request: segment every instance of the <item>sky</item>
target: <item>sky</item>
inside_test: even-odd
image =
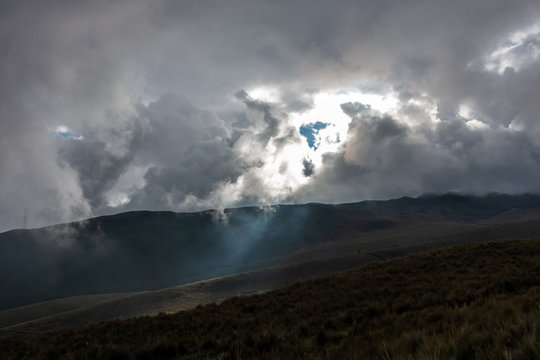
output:
[[[0,1],[0,232],[23,226],[26,208],[28,226],[33,227],[134,210],[192,211],[252,205],[317,202],[337,203],[454,191],[522,193],[540,191],[540,2],[533,0],[368,0],[351,1],[217,0],[17,1]]]

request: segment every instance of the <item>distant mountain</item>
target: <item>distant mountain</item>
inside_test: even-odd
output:
[[[429,242],[441,237],[503,223],[540,219],[540,196],[527,194],[517,196],[494,194],[481,197],[456,194],[426,195],[416,198],[403,198],[386,201],[374,201],[337,205],[315,204],[254,207],[190,213],[156,212],[142,211],[95,218],[84,221],[29,230],[14,230],[0,234],[0,310],[50,299],[94,293],[112,293],[162,288],[269,266],[315,258],[344,255],[352,251],[379,250]],[[540,230],[527,227],[533,235]]]
[[[441,194],[424,194],[417,198],[405,197],[384,201],[365,201],[349,205],[360,209],[378,214],[406,212],[424,213],[443,217],[447,219],[462,220],[478,220],[492,217],[498,214],[514,209],[533,209],[539,207],[540,196],[532,194],[512,195],[496,193],[492,193],[482,196],[478,196],[456,193]]]

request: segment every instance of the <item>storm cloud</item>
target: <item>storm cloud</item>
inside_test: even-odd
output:
[[[338,202],[448,191],[521,193],[540,191],[540,3],[532,1],[448,1],[437,0],[341,1],[337,4],[324,1],[169,1],[7,1],[0,8],[0,231],[22,226],[25,208],[32,227],[128,210],[142,209],[186,211],[244,205],[264,205],[287,202]],[[322,123],[311,143],[301,133],[301,127]]]

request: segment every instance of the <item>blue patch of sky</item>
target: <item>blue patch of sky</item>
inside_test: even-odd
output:
[[[65,138],[72,138],[76,140],[82,140],[83,138],[83,136],[82,135],[73,133],[71,130],[67,129],[62,129],[64,130],[58,130],[56,133],[56,134]]]
[[[326,128],[330,123],[325,123],[318,121],[314,123],[305,124],[300,127],[300,134],[305,137],[307,142],[309,146],[315,150],[318,148],[319,144],[316,137],[321,129]]]

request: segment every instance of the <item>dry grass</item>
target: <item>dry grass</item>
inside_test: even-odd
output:
[[[369,264],[359,269],[300,283],[262,295],[232,298],[219,305],[213,304],[174,314],[106,322],[90,326],[27,337],[5,339],[0,342],[0,357],[7,359],[94,359],[166,359],[170,358],[263,359],[285,358],[344,359],[533,359],[540,357],[540,240],[515,240],[456,246],[384,262]]]

